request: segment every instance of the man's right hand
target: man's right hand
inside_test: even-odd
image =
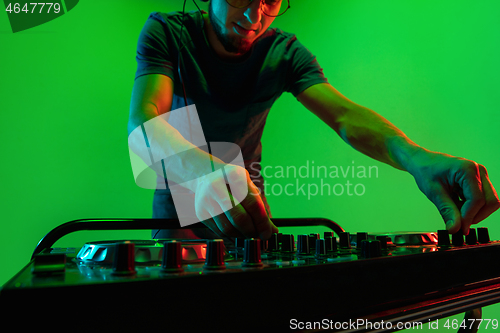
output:
[[[245,168],[234,165],[226,165],[223,169],[230,185],[227,185],[223,175],[219,172],[214,172],[207,175],[198,180],[195,192],[195,208],[198,219],[220,237],[251,237],[264,239],[269,239],[272,233],[278,232],[278,229],[269,218],[262,200],[258,189],[251,180],[248,172]],[[240,203],[236,198],[244,198]],[[235,203],[234,207],[231,201]]]

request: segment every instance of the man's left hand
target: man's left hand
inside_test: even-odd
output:
[[[485,167],[473,161],[423,149],[412,155],[411,167],[408,171],[413,175],[419,188],[436,206],[446,224],[446,229],[452,234],[461,229],[466,236],[469,232],[470,226],[478,223],[486,218],[500,207],[500,200],[489,178]]]

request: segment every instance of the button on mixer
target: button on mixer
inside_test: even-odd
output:
[[[476,229],[474,228],[470,228],[469,230],[469,234],[466,236],[465,237],[466,244],[471,245],[476,245],[478,241],[477,242],[477,238]]]
[[[379,240],[381,245],[381,249],[386,250],[388,247],[388,242],[390,241],[390,237],[383,235],[379,236],[376,236],[376,240]]]
[[[209,270],[222,270],[226,268],[224,260],[225,251],[224,248],[224,243],[222,239],[215,239],[213,240],[207,240],[207,251],[206,260],[203,268]]]
[[[452,234],[452,244],[455,246],[463,246],[464,244],[464,239],[462,230],[460,230],[455,233],[456,234]]]
[[[298,235],[297,246],[297,254],[300,255],[307,255],[310,253],[309,242],[309,236],[304,234],[302,235]]]
[[[380,257],[381,255],[381,245],[379,240],[363,240],[361,243],[361,255],[365,258],[373,258]]]
[[[113,264],[113,275],[133,275],[137,273],[135,269],[135,245],[131,242],[127,241],[125,242],[117,243],[115,247],[115,252]]]
[[[316,239],[320,239],[320,235],[317,233],[311,233],[309,236],[309,243],[310,251],[313,252],[315,251]]]
[[[252,239],[245,239],[244,246],[244,257],[242,265],[244,267],[258,267],[263,266],[261,259],[261,247],[260,243],[261,243],[260,239],[250,238]]]
[[[340,248],[343,249],[350,249],[351,247],[350,240],[350,236],[349,232],[342,232],[339,234],[339,238]]]
[[[282,252],[293,252],[295,251],[294,242],[294,236],[291,234],[283,234],[282,237],[282,245],[281,243],[282,249],[281,247]]]
[[[477,234],[479,243],[483,244],[488,243],[490,242],[489,231],[488,233],[488,228],[484,227],[480,227],[478,228],[477,229]]]
[[[315,258],[317,259],[321,259],[326,258],[327,252],[326,248],[325,239],[316,239],[316,249]]]
[[[279,250],[278,234],[274,233],[273,233],[268,241],[268,251],[273,252],[278,252]]]
[[[364,240],[368,240],[368,233],[364,232],[358,232],[356,236],[356,244],[357,249],[361,249],[361,242]]]
[[[336,238],[332,237],[332,235],[326,235],[326,232],[325,235],[325,244],[327,252],[335,252],[337,251],[337,247]]]
[[[438,230],[438,246],[450,246],[450,239],[448,230]]]
[[[177,273],[183,271],[182,264],[182,246],[181,242],[174,240],[164,242],[164,245],[162,259],[162,265],[161,267],[163,272],[168,273]]]

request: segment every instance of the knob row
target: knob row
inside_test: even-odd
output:
[[[450,239],[448,230],[438,230],[438,246],[451,246],[449,245],[457,246],[469,245],[482,244],[486,244],[490,242],[490,239],[488,229],[485,227],[477,228],[477,233],[475,228],[470,228],[469,233],[465,238],[464,242],[464,236],[462,230],[460,230],[454,234],[452,234],[452,239],[450,245]]]
[[[113,267],[113,275],[132,275],[138,273],[135,269],[135,245],[131,242],[124,242],[116,244]],[[182,264],[182,243],[174,240],[164,242],[164,245],[161,268],[164,273],[178,273],[183,271]],[[222,270],[226,268],[224,259],[225,255],[225,250],[224,243],[222,239],[207,240],[206,258],[203,268],[207,270]],[[245,251],[242,267],[258,267],[263,265],[261,259],[261,243],[260,239],[246,239],[244,242]]]

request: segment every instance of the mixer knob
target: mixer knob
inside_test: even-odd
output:
[[[477,238],[476,229],[474,228],[470,228],[469,233],[465,238],[466,244],[471,245],[476,245],[477,243]]]
[[[479,243],[483,244],[488,243],[490,242],[489,231],[488,233],[488,228],[484,227],[480,227],[478,228],[477,229],[477,235]]]
[[[239,237],[235,239],[235,246],[236,248],[240,248],[242,249],[244,248],[245,238],[239,238]]]
[[[261,243],[261,253],[264,252],[266,252],[268,248],[268,240],[261,240],[260,245]]]
[[[363,240],[361,243],[361,255],[365,258],[371,258],[380,257],[381,255],[381,245],[379,240]]]
[[[132,275],[138,273],[135,269],[135,244],[129,241],[124,242],[115,244],[115,249],[113,267],[113,275]]]
[[[279,250],[278,234],[274,233],[273,233],[268,241],[268,251],[274,252],[278,252]]]
[[[203,268],[209,270],[221,270],[226,268],[224,260],[225,251],[224,248],[224,243],[222,239],[216,239],[212,240],[207,240],[206,260]]]
[[[245,267],[258,267],[263,265],[261,259],[261,240],[252,238],[245,240],[244,251],[244,258],[242,266]]]
[[[332,237],[332,238],[334,237],[334,233],[332,232],[324,232],[324,238],[326,239],[328,237]]]
[[[174,240],[170,240],[172,241],[167,241],[162,244],[164,244],[162,260],[162,271],[169,273],[177,273],[183,271],[182,264],[182,247],[181,242]]]
[[[390,237],[386,236],[376,236],[376,240],[380,241],[381,249],[387,249],[388,247],[388,237],[390,240]]]
[[[325,235],[325,244],[327,252],[335,252],[337,251],[337,247],[336,238],[333,237],[333,235],[326,235],[326,232]]]
[[[448,230],[438,230],[438,246],[450,246],[450,241],[449,234]]]
[[[349,249],[351,248],[350,241],[350,236],[349,232],[342,232],[339,234],[339,238],[340,248],[343,249]]]
[[[316,240],[319,239],[320,239],[320,235],[317,233],[311,233],[309,236],[309,245],[311,252],[314,252],[315,250]]]
[[[455,233],[456,234],[452,234],[452,244],[455,246],[463,246],[464,244],[464,239],[462,230],[460,230]]]
[[[294,244],[294,236],[291,234],[283,234],[282,237],[282,245],[281,243],[282,249],[281,247],[282,252],[294,252],[295,249]]]
[[[324,258],[325,257],[327,253],[325,239],[316,239],[316,246],[315,244],[316,252],[315,257],[318,259]]]
[[[358,232],[356,236],[357,249],[361,249],[361,242],[368,239],[368,234],[365,232]]]
[[[310,253],[309,242],[309,236],[307,235],[298,235],[297,246],[297,254],[302,255],[306,255]]]

